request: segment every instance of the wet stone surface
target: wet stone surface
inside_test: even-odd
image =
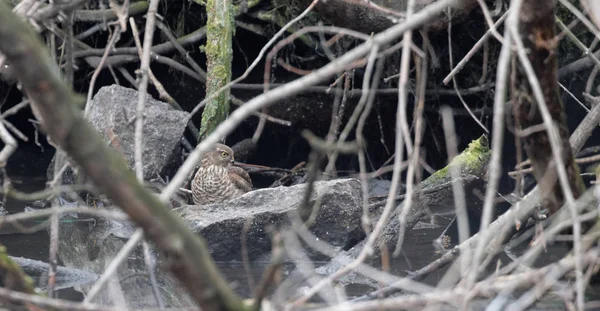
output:
[[[252,260],[271,251],[271,243],[272,231],[290,227],[291,217],[297,217],[297,210],[301,204],[306,191],[306,184],[289,187],[279,187],[255,190],[231,202],[203,206],[187,205],[173,210],[183,218],[194,231],[202,235],[207,242],[212,256],[216,260],[220,261],[241,260],[242,249],[240,240],[243,235],[243,229],[247,222],[251,222],[246,235],[248,256]],[[363,237],[363,233],[360,224],[360,218],[362,214],[362,193],[360,183],[357,179],[340,179],[338,180],[316,182],[314,190],[309,202],[309,206],[313,206],[317,197],[321,196],[321,204],[314,221],[309,229],[319,239],[326,241],[335,247],[347,249]]]

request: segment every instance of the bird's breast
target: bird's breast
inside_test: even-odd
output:
[[[241,195],[238,190],[232,182],[228,174],[228,169],[224,167],[212,165],[207,167],[201,167],[197,172],[192,183],[192,191],[194,202],[197,204],[207,204],[227,201]]]

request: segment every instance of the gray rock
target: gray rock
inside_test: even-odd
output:
[[[388,195],[391,185],[391,181],[384,179],[369,179],[368,182],[368,193],[370,198],[375,197],[385,197]],[[399,195],[405,192],[406,190],[404,185],[399,185],[397,193]]]
[[[108,219],[100,217],[95,218],[96,223],[90,233],[88,240],[88,256],[90,260],[95,260],[102,251],[102,246],[104,246],[107,238],[111,236],[125,240],[129,239],[135,231],[136,227],[129,221],[125,221],[114,219]]]
[[[155,100],[149,96],[145,107],[145,118],[143,134],[143,164],[144,176],[146,180],[156,179],[158,175],[170,175],[181,163],[181,152],[180,143],[186,126],[189,113],[177,110],[166,103]],[[94,97],[89,112],[88,119],[92,126],[102,134],[110,145],[125,157],[130,167],[134,168],[135,142],[135,120],[138,94],[136,90],[114,85],[102,87]],[[72,172],[66,172],[63,176],[63,183],[70,184],[76,182]],[[55,157],[48,169],[48,176],[50,180],[53,176]],[[64,163],[60,159],[58,163]]]
[[[232,261],[241,260],[241,247],[240,240],[243,228],[249,218],[253,222],[247,236],[248,253],[251,261],[262,255],[269,261],[267,254],[271,249],[271,230],[288,227],[290,223],[289,215],[295,212],[303,198],[306,185],[255,190],[229,203],[200,206],[186,205],[174,210],[187,221],[190,227],[205,238],[214,259],[218,261]],[[94,227],[84,222],[68,222],[60,226],[59,254],[66,267],[75,267],[101,275],[107,265],[124,245],[133,228],[129,222],[99,219]],[[322,195],[321,206],[311,229],[317,238],[326,240],[337,248],[348,248],[363,236],[360,224],[362,197],[360,182],[354,179],[345,179],[325,182],[317,182],[309,203],[313,204],[318,195]],[[145,274],[146,270],[141,250],[138,246],[119,269],[117,277],[120,287],[118,292],[114,292],[115,286],[106,286],[92,302],[111,305],[124,298],[130,308],[157,307]],[[162,298],[169,307],[180,308],[189,308],[195,304],[170,274],[160,268],[156,271]],[[92,284],[81,284],[74,287],[85,294],[90,290]],[[157,254],[153,253],[153,260],[161,262]],[[135,278],[127,277],[133,275],[141,275]]]
[[[99,277],[97,274],[77,269],[67,267],[57,266],[56,270],[55,281],[56,279],[55,288],[56,290],[81,285],[88,284],[96,281]],[[25,273],[36,280],[36,284],[39,288],[44,289],[48,286],[48,263],[36,260],[29,259],[21,257],[12,257],[10,258],[21,267]]]
[[[390,180],[380,179],[370,179],[368,182],[368,191],[369,197],[378,196],[384,196],[388,194],[391,186],[391,182]],[[400,192],[402,191],[397,191]]]
[[[241,260],[242,251],[240,239],[243,235],[243,228],[247,221],[252,222],[247,235],[248,256],[252,260],[271,251],[271,230],[289,227],[291,213],[295,213],[301,203],[306,189],[306,185],[296,185],[298,186],[261,189],[250,192],[231,202],[203,206],[187,205],[173,210],[183,218],[194,231],[202,235],[205,240],[214,259],[220,261]],[[362,214],[362,193],[360,183],[357,179],[342,179],[330,181],[321,181],[315,183],[314,191],[310,199],[310,207],[315,201],[321,195],[321,205],[315,220],[310,229],[317,238],[326,241],[335,247],[347,249],[364,236],[361,226],[360,218]]]
[[[64,222],[59,227],[59,241],[58,254],[65,267],[80,269],[100,275],[104,273],[108,264],[113,261],[118,252],[122,249],[127,240],[116,234],[115,227],[122,226],[123,229],[129,227],[129,223],[102,219],[95,225],[79,222]],[[138,245],[119,267],[114,276],[100,291],[91,302],[104,305],[118,305],[122,303],[129,309],[158,308],[147,273],[142,247]],[[160,269],[159,258],[155,252],[151,251],[151,259],[155,264],[156,277],[160,295],[167,308],[183,309],[187,310],[196,306],[194,302],[176,279],[167,271]],[[95,282],[75,285],[75,290],[87,295],[93,286]]]

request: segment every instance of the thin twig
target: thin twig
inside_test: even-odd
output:
[[[151,69],[152,68],[148,68],[148,72],[149,78],[152,83],[156,89],[159,93],[159,97],[163,100],[167,102],[176,108],[182,110],[175,100],[166,90],[163,85],[156,77]],[[139,38],[139,32],[135,23],[135,21],[132,17],[128,19],[132,31],[135,44],[138,50],[138,54],[141,60],[143,52],[142,45]],[[135,85],[138,87],[139,91],[139,85]]]
[[[96,80],[105,63],[108,56],[110,52],[114,47],[116,43],[120,38],[121,29],[120,26],[116,25],[105,49],[99,64],[94,72],[90,81],[90,85],[88,90],[87,95],[86,103],[84,111],[84,115],[86,118],[91,110],[92,97]]]
[[[412,31],[409,31],[404,34],[403,40],[404,42],[401,56],[400,75],[398,85],[398,98],[396,122],[396,153],[394,165],[394,174],[397,174],[396,170],[402,162],[402,158],[404,151],[397,143],[403,140],[405,145],[409,160],[406,184],[406,198],[402,205],[402,209],[398,219],[400,225],[397,244],[394,253],[395,257],[399,254],[403,243],[406,227],[406,218],[411,210],[415,193],[415,173],[417,164],[418,154],[413,153],[414,149],[420,147],[412,145],[412,141],[406,115],[408,96],[408,84],[411,52],[410,45],[412,42]],[[409,20],[414,13],[415,0],[407,0],[406,19]],[[391,188],[386,205],[390,203],[391,199],[391,195],[397,193],[397,188]],[[402,135],[402,139],[397,138]]]
[[[16,140],[8,131],[5,126],[3,122],[0,122],[0,138],[4,144],[4,146],[0,152],[0,168],[4,168],[12,154],[17,150],[18,144]]]
[[[570,30],[564,24],[558,17],[556,17],[556,21],[560,29],[566,34],[570,41],[572,41],[578,49],[580,49],[585,56],[586,56],[596,65],[595,68],[600,68],[600,61]]]
[[[371,232],[371,221],[369,217],[369,196],[367,175],[366,170],[367,170],[365,158],[365,147],[364,147],[359,150],[358,156],[359,160],[360,177],[363,194],[363,214],[361,218],[361,222],[363,229],[368,236]],[[364,130],[365,124],[375,101],[376,96],[375,92],[370,92],[366,105],[358,121],[356,128],[356,140],[359,145],[365,146],[364,138]],[[378,62],[372,81],[378,81],[384,68],[385,59],[381,58]],[[368,67],[363,82],[363,88],[369,87],[369,77],[370,75]],[[376,53],[372,53],[369,60],[369,64],[371,62],[371,58],[374,58]],[[370,86],[372,91],[375,87],[376,83]]]
[[[59,299],[48,298],[40,295],[33,295],[11,290],[0,286],[0,297],[12,301],[20,302],[26,304],[32,304],[54,308],[61,310],[88,311],[117,311],[122,309],[116,308],[112,308],[95,304],[91,304],[83,305],[82,303]]]
[[[276,40],[286,32],[288,28],[306,15],[310,11],[307,7],[307,10],[291,21],[279,30],[263,47],[260,51],[258,55],[255,59],[241,76],[230,82],[225,85],[213,93],[208,96],[197,105],[190,113],[189,119],[190,118],[209,101],[220,95],[224,91],[228,89],[233,85],[245,79],[250,73],[259,63],[264,56],[267,50],[274,44]]]
[[[517,53],[519,60],[525,71],[530,84],[544,123],[548,132],[551,147],[558,174],[560,184],[567,203],[567,207],[572,214],[573,222],[573,236],[574,249],[576,260],[576,272],[577,304],[579,310],[583,309],[584,302],[583,269],[581,259],[581,224],[577,219],[577,213],[574,204],[575,199],[567,176],[566,167],[562,155],[562,149],[558,132],[548,108],[540,83],[535,74],[535,72],[529,59],[523,43],[518,32],[518,23],[508,23],[508,27],[517,46]]]
[[[510,60],[512,52],[511,48],[512,42],[508,29],[506,29],[504,35],[504,42],[499,56],[496,77],[496,88],[494,102],[493,132],[490,163],[488,171],[489,175],[480,226],[480,237],[488,233],[491,227],[490,224],[493,213],[494,205],[494,199],[496,195],[501,175],[502,146],[504,138],[504,122],[505,104]],[[487,241],[483,238],[479,238],[477,242],[473,257],[471,262],[471,266],[478,267]],[[522,2],[518,0],[512,2],[507,19],[507,23],[514,23],[518,21],[519,13]],[[468,289],[473,285],[477,277],[477,269],[471,269],[466,280]]]
[[[29,102],[30,103],[28,99],[24,99],[24,100],[4,112],[0,115],[1,118],[6,118],[19,112],[19,111],[25,107],[29,106]]]
[[[277,101],[281,99],[298,93],[308,86],[313,85],[330,77],[341,68],[345,68],[350,63],[370,52],[374,45],[386,44],[401,35],[404,31],[415,28],[435,18],[450,5],[457,5],[463,0],[441,0],[430,5],[417,12],[412,18],[401,24],[393,26],[381,33],[374,36],[369,40],[346,53],[330,63],[312,73],[264,94],[257,96],[235,111],[208,136],[204,139],[188,157],[171,181],[163,191],[164,196],[168,199],[182,186],[207,149],[229,133],[252,112]]]
[[[86,297],[83,301],[84,305],[89,305],[92,299],[99,293],[102,288],[106,283],[116,272],[121,263],[125,261],[129,255],[143,238],[144,233],[142,229],[138,228],[129,239],[117,254],[106,268],[101,276],[87,293]]]
[[[89,215],[119,220],[130,220],[126,213],[116,210],[113,211],[82,206],[78,207],[66,207],[57,206],[49,208],[37,210],[29,212],[23,212],[0,217],[0,226],[4,226],[6,224],[21,222],[26,220],[30,220],[42,218],[46,218],[54,214],[59,215],[74,213],[84,214]]]
[[[452,186],[454,202],[456,210],[456,218],[458,226],[459,243],[462,243],[469,238],[470,232],[468,217],[466,206],[465,193],[462,183],[454,182]],[[450,107],[444,107],[441,112],[449,162],[458,154],[457,141],[454,121]],[[453,181],[460,178],[461,165],[450,165],[450,173]],[[461,263],[461,275],[464,275],[468,266],[468,254],[468,249],[465,255],[460,257],[464,260]]]
[[[146,22],[144,36],[143,50],[141,60],[140,70],[141,78],[138,87],[138,98],[135,129],[135,153],[134,158],[136,175],[139,181],[143,182],[144,178],[143,165],[143,130],[145,105],[147,98],[147,90],[149,77],[150,55],[155,27],[156,14],[160,0],[150,0],[148,11],[146,17]]]
[[[600,32],[596,26],[580,11],[571,3],[565,0],[559,0],[560,3],[564,6],[580,20],[596,38],[600,39]]]
[[[488,39],[492,32],[489,28],[488,30],[469,51],[450,73],[444,78],[443,83],[448,84],[453,77],[464,68],[464,67],[468,62]],[[494,25],[496,28],[501,24],[508,15],[508,10],[498,19]]]
[[[54,288],[56,281],[56,270],[58,263],[58,258],[57,254],[58,252],[59,230],[59,216],[55,212],[50,218],[50,237],[48,269],[48,286],[47,291],[48,297],[54,297]]]
[[[304,18],[317,4],[320,0],[313,0],[309,6],[299,15],[283,26],[277,34],[261,49],[261,53],[259,53],[259,57],[256,58],[252,65],[254,65],[259,58],[262,58],[262,53],[264,49],[268,46],[285,31]],[[270,64],[272,57],[269,56],[274,52],[270,52],[265,62],[265,87],[264,92],[267,92],[268,88],[268,85],[270,81],[269,76],[271,69]],[[265,126],[266,120],[262,115],[252,138],[255,143],[257,142]],[[263,114],[266,114],[265,111],[263,111]]]
[[[157,21],[157,27],[164,33],[175,48],[186,61],[194,70],[204,81],[202,82],[206,83],[207,75],[205,71],[190,57],[190,53],[185,50],[165,24],[158,20]]]
[[[153,294],[157,303],[157,304],[160,309],[164,309],[165,305],[161,296],[159,288],[156,277],[154,261],[153,263],[152,259],[152,255],[151,255],[149,243],[143,240],[142,244],[144,256],[144,261],[148,272]]]
[[[253,112],[252,114],[255,116],[260,117],[264,117],[267,121],[281,125],[286,126],[292,126],[292,122],[278,118],[273,117],[269,115],[259,112]],[[231,95],[231,103],[237,106],[241,106],[245,103],[243,101]]]
[[[457,94],[458,98],[468,113],[475,122],[483,129],[485,133],[489,135],[489,131],[474,114],[458,90],[458,83],[455,76],[452,76],[453,87]],[[451,14],[451,8],[449,8],[448,16],[450,16],[448,23],[448,30],[447,28],[448,36],[449,62],[451,68],[453,65],[453,54],[451,35],[451,27],[452,23]],[[482,3],[482,0],[478,0],[478,2]],[[485,4],[482,5],[485,7]]]

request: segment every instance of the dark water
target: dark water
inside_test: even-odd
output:
[[[437,258],[432,243],[443,231],[445,227],[438,227],[431,229],[425,229],[413,230],[406,236],[402,254],[397,258],[390,257],[390,271],[397,275],[406,275],[408,271],[413,271],[422,267],[428,264],[433,260]],[[248,290],[248,278],[243,263],[219,262],[217,264],[223,272],[226,279],[235,285],[238,293],[250,297],[250,293]],[[350,298],[361,296],[373,289],[368,286],[358,284],[345,287],[345,294]],[[254,262],[251,271],[256,284],[260,279],[261,275],[265,268],[269,265],[268,261]],[[443,275],[443,270],[440,272],[432,273],[424,282],[434,285]],[[316,267],[328,264],[330,261],[313,261],[312,264]],[[293,269],[294,264],[290,264],[284,265],[284,270],[289,271]]]
[[[14,188],[22,192],[30,193],[44,189],[46,184],[46,170],[54,152],[46,145],[41,148],[37,146],[25,146],[18,149],[14,155],[10,158],[6,168],[6,172]],[[9,234],[0,234],[0,244],[6,247],[9,254],[15,257],[21,257],[48,262],[49,260],[49,233],[45,230],[26,234],[17,233]],[[9,214],[13,214],[23,212],[26,207],[35,207],[34,202],[27,202],[19,201],[9,198],[4,198],[5,201],[4,206]],[[83,299],[82,294],[72,289],[63,289],[55,291],[55,296],[60,298],[78,301]],[[38,224],[26,223],[25,227]],[[59,257],[59,265],[62,264]],[[40,280],[33,278],[36,282]]]
[[[432,243],[444,230],[444,226],[449,222],[442,219],[437,226],[427,227],[410,231],[406,236],[401,256],[397,258],[391,258],[391,272],[397,275],[405,275],[409,271],[414,271],[426,265],[440,256],[434,250]],[[0,235],[0,243],[6,247],[11,256],[22,257],[48,262],[49,246],[49,236],[46,230],[30,234],[8,234]],[[9,170],[8,174],[16,187],[21,191],[30,192],[43,189],[46,181],[45,168],[49,160],[47,155],[43,160],[33,163],[21,162]],[[238,294],[248,298],[251,296],[248,278],[248,273],[241,262],[218,262],[216,263],[223,275]],[[265,268],[269,265],[268,261],[252,263],[249,273],[256,285],[259,281]],[[55,296],[69,300],[80,301],[84,298],[81,293],[71,288],[58,290]],[[27,206],[31,206],[33,202],[21,202],[8,199],[5,206],[10,214],[21,212]],[[346,287],[346,295],[350,299],[364,294],[373,289],[363,285],[354,285]],[[562,249],[547,253],[539,264],[549,263],[560,258],[564,253]],[[444,268],[442,270],[431,274],[424,282],[435,286],[445,273]],[[20,153],[19,158],[30,156],[32,154]],[[325,264],[328,262],[312,262],[316,266]],[[501,260],[505,263],[510,261],[505,255]],[[291,269],[293,265],[291,264],[286,267]]]
[[[403,275],[405,271],[415,270],[425,265],[436,258],[432,245],[432,241],[437,238],[444,228],[440,227],[433,229],[412,230],[406,237],[403,254],[398,258],[393,259],[391,263],[392,270],[399,272]],[[49,233],[44,230],[26,235],[19,233],[14,234],[0,235],[0,243],[5,246],[12,256],[21,257],[48,262],[49,250]],[[248,278],[248,274],[242,262],[216,262],[217,266],[233,288],[241,295],[249,298],[251,294]],[[28,176],[22,179],[20,191],[36,191],[45,185],[45,176],[32,177]],[[268,261],[251,263],[250,273],[256,285],[259,281],[265,268],[269,265]],[[21,202],[8,199],[6,207],[10,214],[22,212],[25,206],[32,206],[31,202]],[[76,301],[80,301],[84,298],[80,293],[72,289],[65,289],[57,291],[56,295],[62,298]],[[364,294],[368,287],[360,285],[348,286],[346,295],[350,298],[356,297]],[[442,275],[435,273],[426,280],[433,285]],[[326,262],[312,262],[316,266],[326,264]],[[286,267],[291,269],[293,265]]]

